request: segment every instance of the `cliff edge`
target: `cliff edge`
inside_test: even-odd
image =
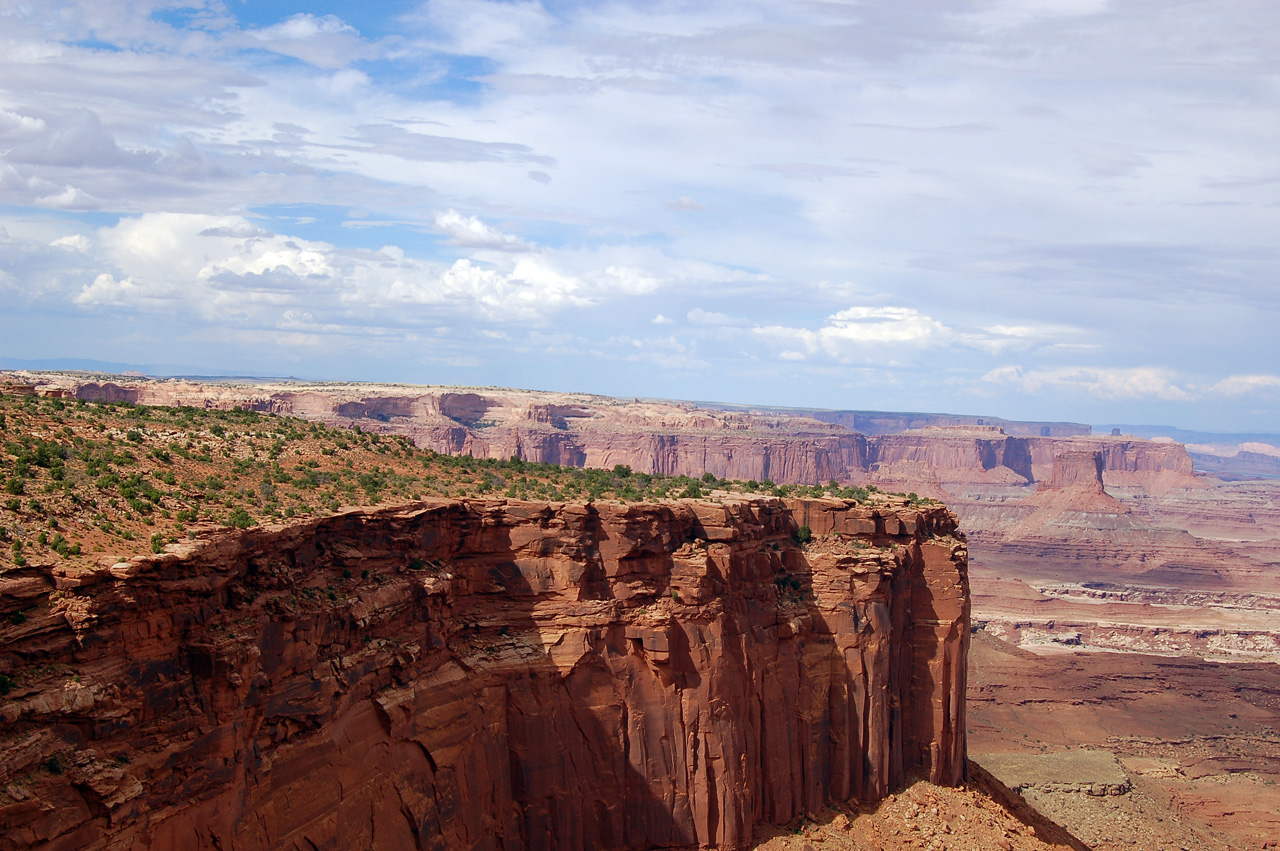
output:
[[[953,515],[941,506],[823,500],[729,499],[648,504],[438,500],[344,513],[285,526],[213,533],[174,552],[74,574],[44,567],[5,571],[0,590],[23,614],[0,625],[0,664],[8,693],[0,701],[0,849],[203,848],[555,849],[746,848],[758,823],[782,823],[840,800],[882,798],[915,772],[943,785],[965,779],[965,656],[969,638],[968,552]]]

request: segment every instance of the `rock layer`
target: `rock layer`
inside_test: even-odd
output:
[[[30,568],[3,576],[6,607],[25,613],[4,623],[1,663],[12,689],[0,704],[5,745],[0,770],[0,848],[743,848],[757,822],[781,823],[846,798],[878,799],[915,771],[941,784],[957,783],[965,775],[965,658],[970,630],[966,548],[949,511],[892,501],[869,507],[839,500],[760,500],[644,505],[447,501],[348,513],[277,529],[219,533],[181,552],[123,562],[86,576]],[[802,524],[816,534],[811,544],[796,543]]]
[[[833,480],[927,493],[949,501],[967,488],[1018,487],[1029,493],[1052,476],[1056,457],[1068,453],[1099,453],[1106,486],[1163,490],[1196,485],[1190,458],[1182,445],[1127,437],[1089,436],[1089,426],[1066,423],[1020,423],[1000,419],[921,414],[722,408],[659,400],[629,401],[598,396],[514,390],[322,383],[145,380],[93,381],[66,374],[40,374],[38,393],[87,400],[224,408],[244,408],[409,436],[421,447],[444,453],[602,468],[623,464],[639,472],[697,477],[709,472],[721,478],[813,485]]]

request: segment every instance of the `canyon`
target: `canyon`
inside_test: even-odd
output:
[[[1215,659],[1280,661],[1280,594],[1274,590],[1280,557],[1280,479],[1220,479],[1197,470],[1187,447],[1169,440],[1091,434],[1088,426],[1069,423],[1022,423],[981,417],[757,408],[516,390],[328,383],[160,380],[67,374],[13,374],[29,392],[66,398],[219,408],[247,408],[378,433],[402,435],[435,452],[609,469],[619,464],[644,473],[732,478],[757,483],[765,494],[776,485],[829,483],[914,493],[942,500],[956,512],[973,548],[978,620],[999,635],[1021,643],[1095,649],[1207,654]],[[1241,444],[1256,456],[1280,450],[1255,441]]]
[[[418,445],[443,453],[653,473],[742,479],[765,497],[833,481],[842,486],[903,492],[944,501],[967,534],[973,596],[970,743],[977,759],[1064,754],[1083,744],[1111,755],[1129,779],[1131,792],[1101,797],[1027,789],[1068,826],[1101,848],[1162,847],[1151,837],[1176,836],[1189,847],[1262,848],[1280,828],[1265,815],[1280,809],[1273,771],[1280,690],[1280,591],[1280,481],[1267,476],[1274,448],[1252,442],[1247,449],[1214,449],[1224,461],[1204,463],[1204,448],[1116,433],[1093,435],[1088,426],[1069,423],[1021,423],[984,417],[760,408],[515,390],[289,382],[206,382],[46,374],[20,377],[40,396],[221,408],[245,407],[368,432],[408,436]],[[1128,825],[1139,833],[1106,837],[1090,828],[1097,823]]]
[[[914,773],[944,785],[965,778],[965,695],[969,613],[965,542],[948,510],[888,498],[872,501],[727,498],[651,504],[553,504],[500,500],[440,500],[347,512],[276,527],[212,530],[160,553],[80,571],[33,565],[3,572],[5,608],[25,613],[0,625],[9,692],[0,706],[5,742],[0,764],[9,801],[0,806],[0,848],[747,848],[758,824],[783,823],[848,799],[879,800]]]

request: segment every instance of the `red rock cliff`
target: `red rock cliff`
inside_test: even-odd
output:
[[[917,770],[940,784],[962,780],[965,765],[964,704],[969,607],[965,545],[946,509],[824,501],[750,500],[639,505],[551,505],[494,500],[427,503],[335,516],[281,529],[218,534],[183,553],[136,559],[87,576],[64,576],[49,568],[5,573],[3,606],[26,616],[3,621],[1,665],[12,688],[0,704],[4,745],[0,768],[0,848],[380,848],[745,848],[757,823],[786,821],[841,798],[877,799]],[[816,533],[804,547],[792,539],[800,524]]]
[[[1067,423],[1021,423],[994,418],[839,411],[726,409],[652,400],[628,402],[604,397],[511,390],[475,392],[393,385],[192,383],[181,381],[86,382],[71,376],[46,375],[38,392],[69,395],[79,399],[223,408],[240,407],[409,436],[420,446],[444,453],[605,468],[624,463],[639,472],[700,476],[706,471],[725,478],[814,485],[834,480],[925,492],[950,498],[967,487],[1028,487],[1050,480],[1056,456],[1071,452],[1101,452],[1105,484],[1112,487],[1163,492],[1173,488],[1196,486],[1191,459],[1182,445],[1130,438],[1089,436],[1089,427]]]

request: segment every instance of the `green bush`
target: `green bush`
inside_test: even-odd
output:
[[[813,540],[813,534],[811,528],[806,525],[802,525],[793,535],[793,539],[798,545],[803,546]]]
[[[227,518],[226,525],[241,529],[245,529],[249,528],[253,525],[253,520],[249,513],[243,507],[239,507],[232,510]]]

